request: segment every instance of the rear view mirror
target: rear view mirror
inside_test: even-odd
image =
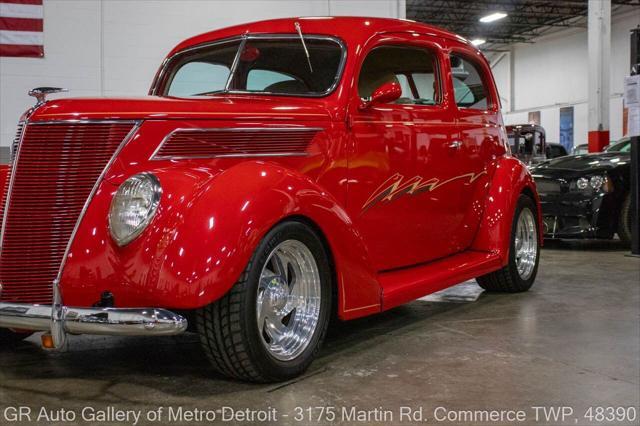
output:
[[[384,104],[390,103],[395,101],[401,97],[402,93],[401,87],[398,83],[394,82],[387,82],[378,87],[376,90],[374,90],[370,98],[364,101],[361,108],[365,109],[375,105]]]

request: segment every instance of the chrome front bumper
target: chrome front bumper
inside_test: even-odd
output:
[[[154,308],[79,308],[56,305],[52,306],[11,303],[0,303],[0,328],[8,328],[20,330],[41,331],[50,332],[53,338],[54,348],[61,348],[65,342],[66,333],[80,334],[131,336],[162,336],[179,334],[187,330],[187,321],[184,317],[164,309]]]

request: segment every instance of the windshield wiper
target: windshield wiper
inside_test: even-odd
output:
[[[313,73],[313,69],[312,66],[309,52],[307,48],[301,28],[299,22],[295,22],[294,25],[297,31],[304,49],[305,53],[311,73]]]

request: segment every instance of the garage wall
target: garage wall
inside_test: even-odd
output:
[[[505,120],[507,124],[527,123],[529,111],[541,111],[541,125],[546,128],[548,142],[559,142],[559,108],[566,106],[574,106],[574,144],[586,143],[588,131],[588,57],[587,30],[562,31],[542,38],[533,44],[516,44],[511,50],[495,67],[494,72],[502,100]],[[612,17],[611,54],[611,82],[610,129],[611,139],[622,138],[622,120],[623,112],[622,97],[624,76],[629,73],[629,31],[640,23],[640,8],[632,12]],[[498,54],[491,54],[488,58],[498,58]]]
[[[0,58],[0,147],[9,147],[14,135],[17,121],[22,113],[34,103],[34,99],[27,96],[28,89],[39,86],[55,86],[68,88],[71,92],[62,96],[98,96],[145,95],[157,68],[168,51],[184,38],[214,29],[250,21],[288,16],[359,15],[405,18],[405,0],[139,0],[44,0],[44,24],[45,58]]]

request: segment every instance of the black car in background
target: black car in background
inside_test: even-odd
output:
[[[545,149],[546,159],[552,159],[560,157],[569,155],[565,147],[558,143],[550,142],[546,144]]]
[[[625,138],[609,146],[605,152],[561,157],[543,162],[535,166],[531,170],[536,183],[541,202],[544,220],[544,230],[545,238],[613,238],[616,233],[622,241],[628,244],[631,238],[630,224],[631,220],[630,201],[630,138]]]

